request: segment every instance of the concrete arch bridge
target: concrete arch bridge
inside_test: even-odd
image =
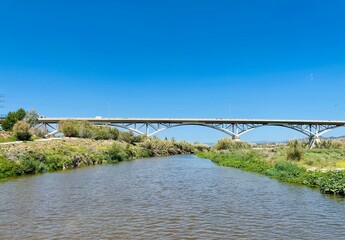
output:
[[[95,118],[38,118],[39,124],[47,130],[51,130],[48,134],[53,135],[59,132],[59,122],[63,120],[75,120],[86,121],[96,125],[106,125],[126,129],[136,134],[147,136],[152,136],[160,132],[174,127],[196,125],[211,128],[222,132],[230,136],[235,140],[239,140],[242,135],[254,129],[265,126],[278,126],[292,129],[301,133],[308,137],[310,147],[320,140],[320,136],[336,128],[345,126],[345,121],[317,120],[282,120],[260,119],[224,119],[220,118],[212,119],[168,118],[103,118],[97,117]]]

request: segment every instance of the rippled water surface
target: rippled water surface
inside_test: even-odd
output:
[[[260,175],[245,172],[235,169],[219,167],[210,161],[191,156],[175,156],[177,157],[156,158],[127,162],[115,165],[91,167],[70,171],[19,178],[0,183],[0,239],[155,239],[273,239],[345,239],[345,199],[326,196],[308,188],[284,184]]]

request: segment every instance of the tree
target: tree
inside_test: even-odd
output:
[[[38,117],[39,117],[38,113],[34,110],[29,110],[31,111],[26,112],[26,114],[24,118],[24,122],[25,120],[30,126],[31,127],[36,126],[34,125],[38,124]]]
[[[26,114],[25,110],[21,108],[14,112],[9,112],[6,118],[6,119],[3,120],[2,125],[3,130],[7,131],[11,131],[13,128],[13,127],[17,121],[23,120]]]
[[[21,120],[21,121],[16,122],[13,127],[14,136],[15,136],[17,140],[20,140],[25,141],[30,140],[31,136],[30,129],[30,125],[26,122]]]

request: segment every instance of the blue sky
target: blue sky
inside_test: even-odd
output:
[[[340,0],[326,1],[307,0],[235,1],[228,0],[148,1],[133,0],[121,1],[47,1],[2,0],[0,5],[0,93],[4,94],[5,102],[0,112],[4,113],[22,107],[26,109],[36,109],[40,114],[51,117],[92,117],[96,116],[127,117],[246,118],[311,119],[334,119],[345,120],[345,102],[344,98],[345,80],[345,2]],[[181,127],[162,132],[159,137],[173,137],[190,141],[213,142],[225,135],[214,130],[198,127]],[[284,140],[301,137],[298,132],[274,127],[257,129],[243,136],[243,140],[253,141],[268,140]],[[345,129],[340,129],[328,135],[345,135]]]

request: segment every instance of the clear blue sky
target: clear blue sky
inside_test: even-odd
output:
[[[27,109],[36,109],[40,114],[51,117],[92,117],[96,116],[129,117],[249,118],[308,119],[345,119],[345,1],[289,0],[236,1],[226,0],[143,1],[139,0],[110,1],[47,1],[1,0],[0,6],[0,93],[5,95],[4,107],[0,109],[2,114],[20,107]],[[192,141],[213,142],[224,135],[209,129],[198,127],[182,127],[163,132],[160,137],[168,136]],[[243,136],[243,140],[285,140],[302,136],[292,130],[277,128],[261,128]],[[339,130],[328,135],[345,134],[345,130]],[[108,108],[108,98],[110,103],[110,112]]]

